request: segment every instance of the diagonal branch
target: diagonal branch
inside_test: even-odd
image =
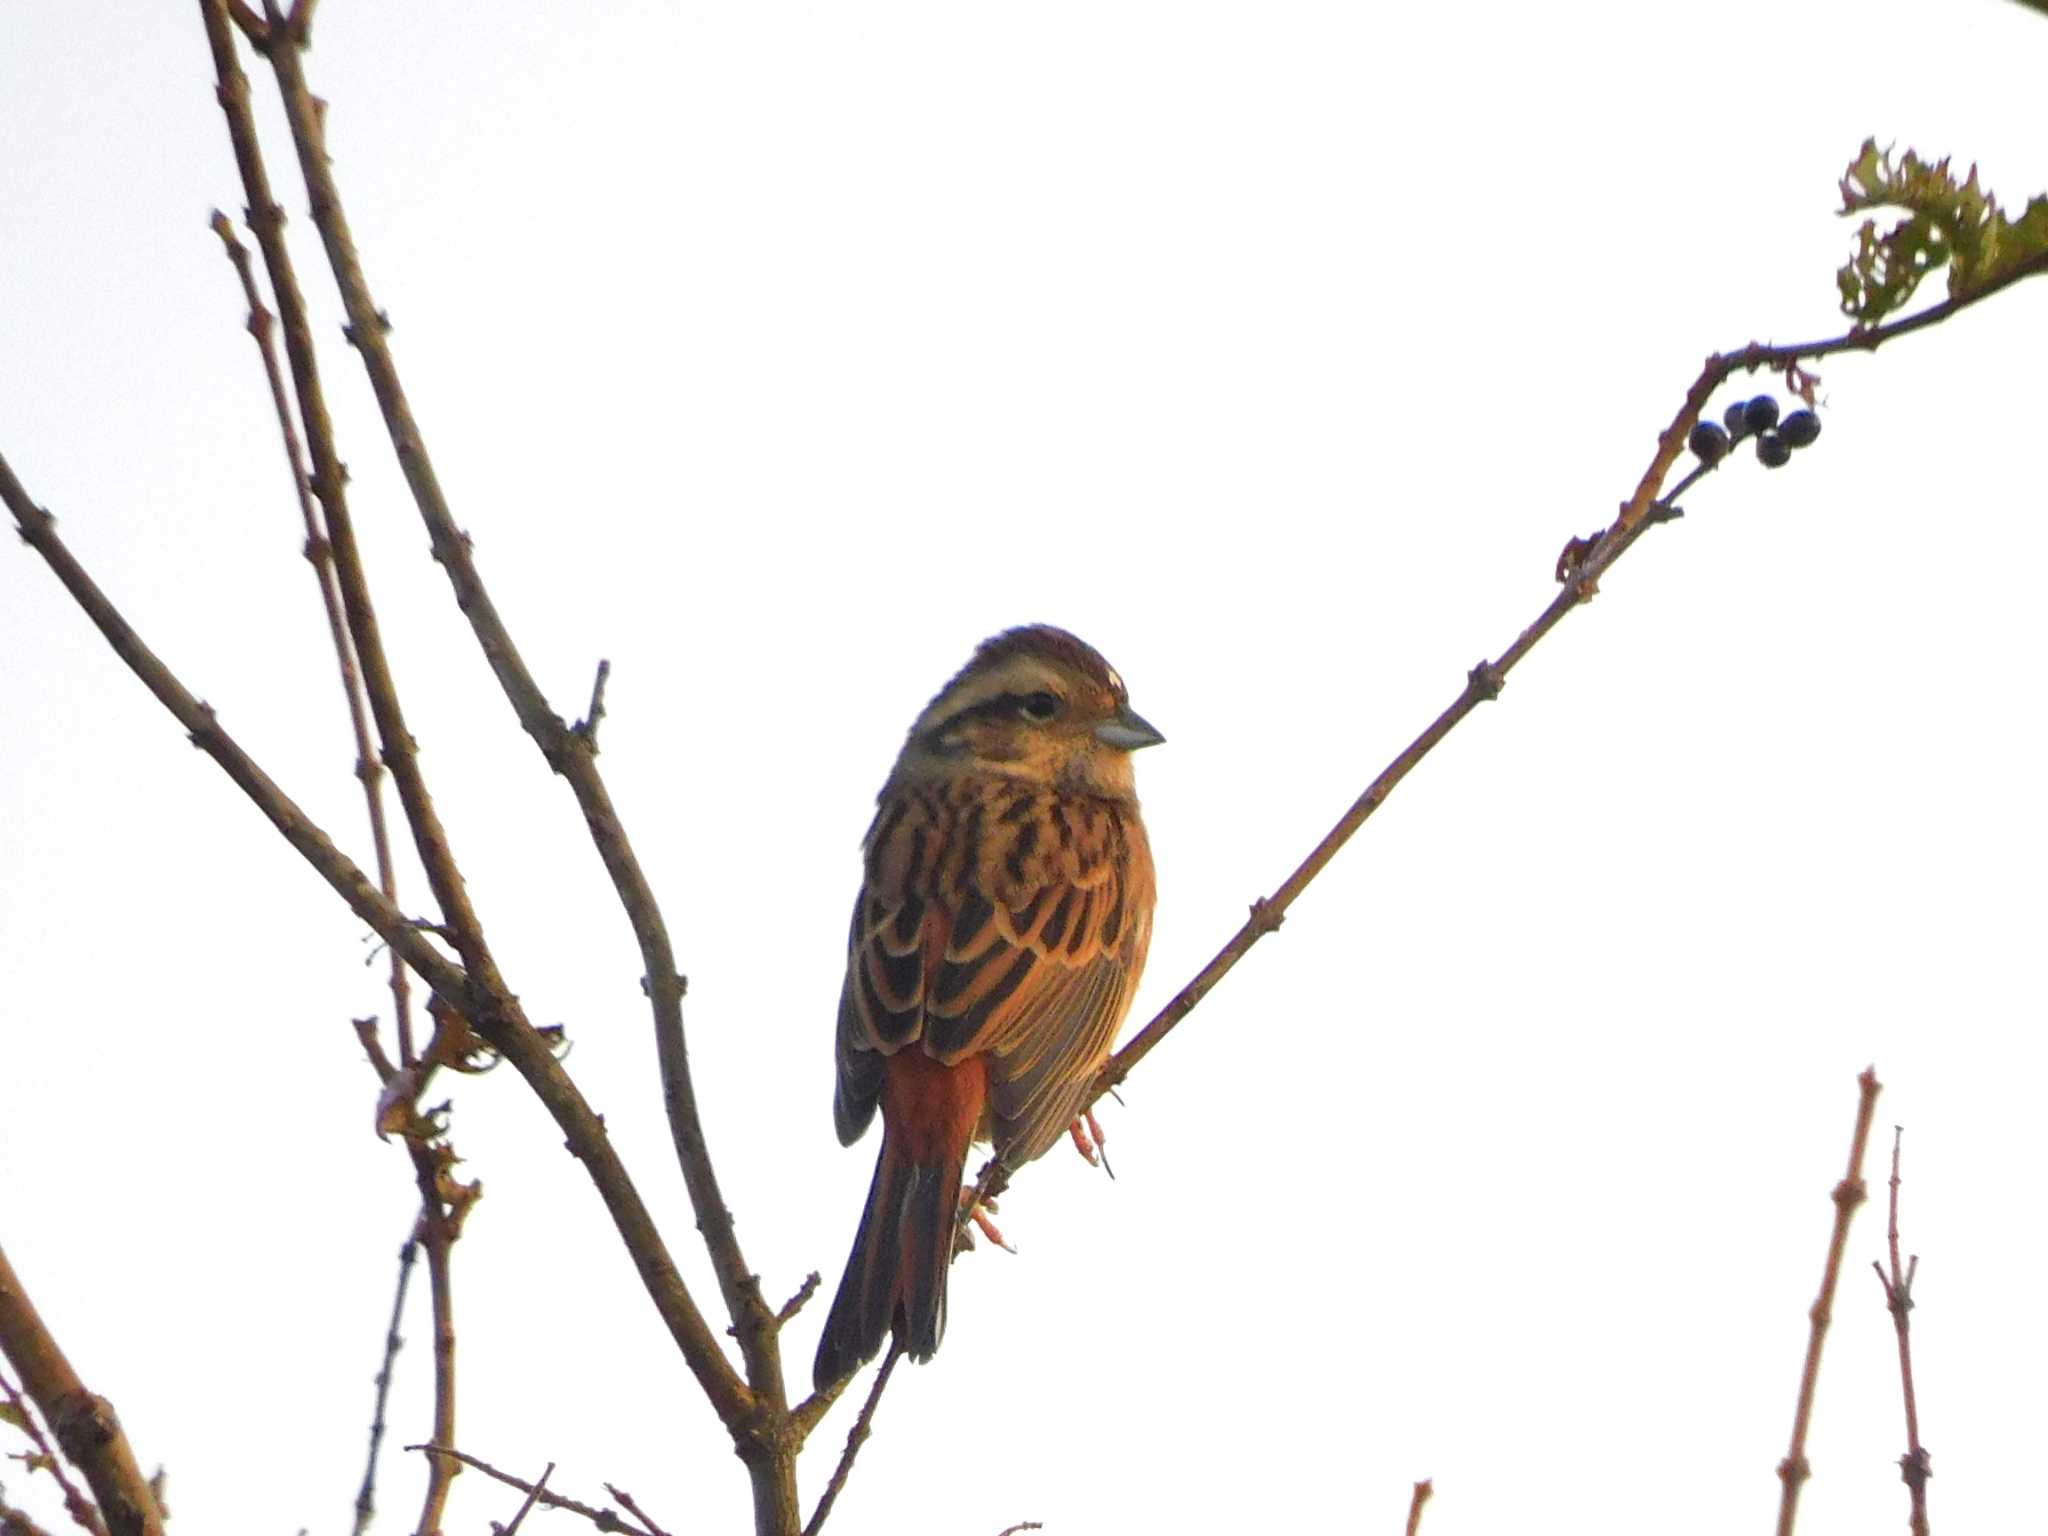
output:
[[[420,1451],[433,1460],[448,1460],[474,1469],[501,1483],[526,1493],[542,1506],[578,1514],[610,1536],[658,1536],[652,1527],[645,1528],[621,1517],[616,1511],[589,1506],[567,1496],[559,1495],[505,1472],[475,1456],[441,1444],[408,1445],[407,1450]]]
[[[392,906],[362,873],[220,726],[212,710],[189,692],[144,643],[82,568],[55,532],[55,519],[31,500],[0,455],[0,501],[8,506],[24,539],[42,556],[115,651],[289,842],[379,937],[394,947],[450,1008],[473,1020],[522,1075],[564,1132],[570,1151],[584,1163],[658,1312],[721,1419],[734,1431],[752,1421],[754,1397],[733,1371],[686,1286],[598,1117],[524,1015],[516,998],[475,985],[463,968],[431,945],[422,929]]]
[[[465,534],[456,526],[400,379],[386,336],[390,323],[370,295],[331,168],[321,114],[304,75],[299,47],[273,24],[264,51],[277,80],[313,211],[348,317],[348,336],[362,358],[399,462],[429,533],[435,558],[446,570],[460,607],[515,714],[552,769],[568,780],[641,948],[664,1092],[676,1153],[755,1392],[779,1410],[785,1405],[774,1316],[745,1260],[709,1154],[690,1071],[680,1006],[684,990],[665,921],[595,762],[594,743],[568,726],[547,702],[482,581]]]
[[[1501,681],[1568,612],[1594,594],[1600,575],[1623,554],[1696,475],[1666,493],[1662,489],[1713,392],[1738,372],[1796,369],[1800,363],[1847,352],[1872,351],[1890,341],[1941,323],[2027,277],[2048,271],[2047,251],[1981,288],[1895,322],[1816,341],[1782,345],[1757,343],[1709,357],[1671,422],[1660,435],[1653,459],[1614,522],[1579,553],[1558,596],[1496,661],[1476,666],[1458,697],[1366,789],[1304,861],[1272,895],[1253,902],[1250,917],[1207,965],[1104,1065],[1086,1102],[1090,1105],[1126,1079],[1134,1067],[1183,1019],[1259,940],[1279,927],[1285,912],[1410,770],[1480,703],[1497,695]]]
[[[901,1357],[900,1341],[892,1340],[862,1407],[849,1431],[845,1447],[810,1519],[801,1536],[817,1536],[831,1512],[847,1481],[858,1453],[870,1436],[874,1417],[881,1397]]]
[[[0,454],[0,500],[11,510],[22,539],[38,552],[120,658],[185,728],[194,744],[207,753],[353,911],[441,995],[459,1008],[467,1000],[469,981],[462,968],[430,943],[422,929],[389,903],[363,873],[221,727],[212,708],[192,695],[140,638],[62,542],[50,513],[35,505]]]
[[[262,251],[278,305],[314,465],[313,489],[325,514],[351,634],[381,744],[428,880],[472,984],[466,995],[442,997],[513,1063],[569,1134],[571,1147],[591,1172],[658,1307],[715,1407],[735,1433],[751,1408],[753,1394],[741,1384],[689,1295],[599,1122],[532,1026],[497,968],[421,774],[376,624],[345,494],[346,472],[336,455],[301,292],[282,237],[282,212],[271,193],[224,0],[200,0],[230,137],[250,205],[250,223]],[[324,199],[313,168],[325,175],[316,111],[298,68],[298,45],[287,37],[273,6],[263,43],[283,82],[296,80],[286,99],[319,220]],[[381,334],[374,314],[364,323]]]
[[[22,1378],[23,1389],[45,1419],[64,1454],[84,1475],[111,1536],[163,1536],[162,1514],[109,1401],[88,1391],[43,1321],[5,1256],[0,1250],[0,1350]]]

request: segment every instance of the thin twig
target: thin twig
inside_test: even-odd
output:
[[[787,1414],[776,1324],[739,1244],[708,1148],[689,1065],[681,1009],[684,988],[665,921],[596,765],[594,742],[577,734],[552,710],[521,656],[478,573],[465,534],[456,526],[401,383],[387,340],[388,318],[375,304],[360,266],[327,149],[322,117],[304,74],[299,47],[274,29],[266,55],[272,67],[318,229],[348,317],[347,335],[363,360],[395,451],[440,562],[507,699],[550,767],[568,779],[641,948],[664,1097],[677,1157],[746,1370],[745,1392],[737,1395],[723,1352],[706,1359],[698,1337],[683,1341],[686,1359],[739,1442],[765,1526],[786,1530],[797,1522],[794,1445],[749,1408],[758,1399],[776,1422]],[[494,997],[507,996],[443,847],[423,786],[414,791],[408,737],[393,743],[379,661],[360,632],[357,640],[384,747],[438,901],[459,935],[458,949],[473,977]],[[356,621],[350,575],[354,555],[344,513],[329,516],[354,628]],[[515,1065],[532,1080],[528,1065],[515,1057]]]
[[[812,1271],[805,1278],[797,1291],[776,1313],[777,1326],[785,1325],[798,1313],[819,1287],[822,1276],[816,1271]]]
[[[389,319],[376,305],[362,270],[327,150],[324,127],[297,48],[286,43],[267,48],[318,229],[348,317],[348,336],[363,361],[402,470],[461,609],[515,713],[551,768],[568,779],[641,948],[664,1095],[679,1164],[745,1362],[748,1385],[779,1414],[786,1407],[775,1324],[741,1248],[710,1157],[689,1066],[681,1010],[684,985],[663,916],[595,763],[594,744],[575,732],[549,706],[481,579],[466,535],[455,523],[400,378],[388,341]],[[791,1501],[784,1513],[794,1519],[794,1465],[784,1468],[776,1498]]]
[[[1414,1484],[1406,1524],[1406,1536],[1417,1536],[1421,1522],[1423,1507],[1433,1495],[1433,1479],[1421,1479]]]
[[[1028,1520],[1015,1523],[999,1532],[997,1536],[1017,1536],[1020,1532],[1043,1530],[1042,1522]]]
[[[1913,1255],[1902,1269],[1899,1227],[1900,1165],[1903,1128],[1896,1125],[1889,1183],[1889,1215],[1886,1235],[1890,1274],[1874,1260],[1872,1266],[1884,1290],[1887,1308],[1894,1322],[1898,1350],[1908,1448],[1899,1461],[1902,1479],[1909,1489],[1910,1508],[1909,1527],[1913,1536],[1928,1536],[1926,1483],[1932,1476],[1931,1455],[1921,1441],[1910,1342],[1910,1313],[1915,1305],[1912,1293],[1917,1274],[1918,1254]]]
[[[262,300],[248,252],[225,215],[216,210],[210,222],[237,274],[248,309],[247,325],[261,357],[305,533],[305,553],[316,577],[357,751],[355,771],[364,794],[380,890],[394,905],[397,899],[396,873],[381,790],[385,770],[371,739],[368,702],[346,615],[333,549],[305,467],[305,455],[275,347],[276,320]],[[452,1322],[437,1331],[435,1359],[435,1439],[444,1443],[455,1439]],[[389,952],[389,980],[400,1063],[409,1070],[415,1063],[409,971],[397,949]],[[362,1536],[375,1512],[374,1484],[391,1363],[387,1354],[379,1391],[365,1480],[357,1495],[355,1531]],[[430,1532],[439,1528],[452,1468],[432,1461],[418,1530]],[[436,1321],[452,1318],[450,1262],[445,1238],[431,1257],[429,1269]],[[433,1153],[410,1136],[406,1143],[423,1196],[423,1221],[436,1228]],[[394,1076],[375,1038],[374,1021],[356,1021],[381,1082],[388,1086]],[[414,1097],[431,1073],[431,1065],[405,1078]],[[401,1270],[399,1298],[401,1306],[413,1250],[409,1242]],[[388,1342],[396,1347],[396,1316]]]
[[[667,1532],[647,1515],[643,1508],[635,1501],[631,1494],[608,1481],[602,1486],[653,1536],[669,1536]]]
[[[1820,1291],[1809,1312],[1810,1336],[1802,1370],[1789,1451],[1777,1470],[1782,1485],[1777,1530],[1778,1536],[1792,1536],[1800,1490],[1811,1473],[1804,1451],[1818,1380],[1821,1358],[1853,1214],[1867,1196],[1862,1170],[1874,1109],[1881,1087],[1872,1066],[1858,1076],[1859,1102],[1846,1173],[1830,1195],[1836,1211]]]
[[[736,1375],[663,1245],[643,1202],[598,1120],[531,1022],[495,964],[424,782],[383,652],[344,495],[345,471],[337,458],[297,279],[282,239],[282,213],[272,197],[223,0],[200,0],[235,157],[250,201],[250,223],[269,269],[314,465],[313,488],[327,517],[345,608],[382,748],[428,879],[467,979],[462,990],[434,990],[512,1063],[564,1130],[573,1153],[585,1163],[655,1304],[713,1407],[729,1427],[750,1423],[755,1394]],[[277,71],[312,196],[316,223],[328,230],[338,215],[331,178],[326,175],[318,114],[299,68],[297,46],[272,30],[266,51]],[[711,1213],[699,1203],[699,1221],[711,1222]]]
[[[345,614],[332,551],[305,464],[305,451],[291,407],[275,341],[276,319],[262,301],[248,251],[225,215],[216,210],[210,221],[237,273],[248,308],[248,327],[261,355],[305,533],[305,554],[315,573],[344,692],[357,754],[355,771],[363,789],[380,888],[394,904],[397,899],[395,867],[381,790],[385,769],[372,740],[368,705]],[[390,954],[390,980],[400,1064],[409,1066],[415,1058],[408,970],[396,952]]]
[[[589,1521],[600,1531],[620,1536],[665,1536],[623,1518],[614,1509],[593,1507],[566,1496],[543,1490],[538,1493],[537,1502],[543,1506],[576,1514]],[[537,1487],[474,1456],[451,1447],[434,1444],[407,1445],[406,1450],[422,1452],[432,1459],[445,1458],[474,1469],[497,1481],[526,1493],[534,1493]]]
[[[27,1514],[0,1497],[0,1536],[52,1536],[47,1530]]]
[[[537,1482],[527,1491],[523,1502],[510,1523],[502,1528],[501,1536],[514,1536],[537,1500],[543,1496],[547,1482],[555,1470],[555,1463],[549,1462]]]
[[[195,697],[149,648],[71,553],[56,531],[55,518],[33,501],[0,455],[0,502],[7,504],[22,537],[43,559],[123,662],[185,728],[195,746],[206,752],[364,923],[404,956],[408,964],[436,990],[460,1003],[467,1001],[469,982],[461,967],[436,949],[405,915],[387,901],[367,877],[227,733],[210,707]]]
[[[901,1356],[900,1341],[893,1339],[865,1401],[849,1433],[843,1452],[822,1494],[810,1520],[803,1529],[802,1536],[817,1536],[845,1485],[859,1451],[870,1435],[874,1416],[880,1399]]]
[[[1571,611],[1597,593],[1599,579],[1647,530],[1680,516],[1674,499],[1718,465],[1697,465],[1666,492],[1659,494],[1707,401],[1732,374],[1764,368],[1792,370],[1802,361],[1852,351],[1873,351],[1886,342],[1934,325],[2028,276],[2048,271],[2047,252],[1980,289],[1905,319],[1821,341],[1774,347],[1759,343],[1709,357],[1659,441],[1650,465],[1613,523],[1591,538],[1571,541],[1557,571],[1561,590],[1496,661],[1480,661],[1468,674],[1461,692],[1371,783],[1274,894],[1253,900],[1247,920],[1199,972],[1103,1065],[1081,1107],[1086,1110],[1125,1081],[1135,1068],[1214,988],[1260,940],[1279,928],[1293,903],[1416,765],[1480,704],[1498,698],[1507,674]],[[992,1157],[980,1170],[960,1220],[1006,1183],[1010,1171]],[[799,1404],[792,1417],[815,1423],[844,1385],[836,1384]]]
[[[20,1390],[4,1373],[0,1373],[0,1394],[13,1411],[12,1416],[28,1439],[61,1490],[67,1515],[74,1523],[94,1536],[107,1536],[106,1529],[97,1509],[72,1480],[63,1460],[52,1447],[39,1422],[33,1405],[28,1402]]]
[[[412,1270],[417,1258],[418,1246],[416,1239],[409,1238],[400,1248],[398,1275],[380,1369],[374,1379],[375,1393],[366,1467],[355,1505],[354,1534],[360,1536],[369,1528],[375,1513],[375,1484],[378,1460],[386,1430],[386,1411],[396,1358],[403,1344],[400,1328]]]
[[[491,1040],[513,1063],[551,1114],[574,1155],[583,1162],[658,1313],[722,1420],[728,1425],[748,1422],[753,1396],[727,1363],[601,1122],[509,992],[474,985],[461,966],[441,953],[408,917],[390,905],[359,869],[222,728],[212,710],[192,695],[140,638],[57,536],[54,517],[34,503],[0,455],[0,499],[12,512],[24,540],[41,555],[118,655],[288,841],[380,938],[402,951],[407,962],[450,1007],[492,1029]]]
[[[604,695],[610,672],[610,660],[601,658],[597,667],[587,713],[572,728],[572,733],[586,742],[595,752],[597,729],[605,714]]]
[[[1279,927],[1288,908],[1410,770],[1480,703],[1495,696],[1503,679],[1565,615],[1596,591],[1598,579],[1633,543],[1645,527],[1669,517],[1671,500],[1699,475],[1696,470],[1668,492],[1661,491],[1707,401],[1733,374],[1761,369],[1790,370],[1802,362],[1849,352],[1873,351],[1888,342],[1939,323],[2030,276],[2048,272],[2048,252],[2042,252],[1979,289],[1900,320],[1822,340],[1784,345],[1757,343],[1709,357],[1665,431],[1641,480],[1612,525],[1585,545],[1557,597],[1497,660],[1477,666],[1452,704],[1374,780],[1313,851],[1273,895],[1253,901],[1249,918],[1215,957],[1101,1068],[1087,1104],[1124,1081],[1137,1063],[1202,1000],[1256,942]]]
[[[61,1451],[83,1475],[110,1536],[163,1536],[163,1518],[110,1402],[88,1391],[37,1311],[4,1254],[0,1250],[0,1352],[20,1376],[22,1389],[49,1427]]]

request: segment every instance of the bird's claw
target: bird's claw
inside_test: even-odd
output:
[[[1090,1108],[1070,1123],[1069,1134],[1078,1153],[1093,1167],[1101,1167],[1113,1180],[1115,1176],[1106,1156],[1106,1135]]]

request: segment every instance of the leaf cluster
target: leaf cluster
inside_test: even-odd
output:
[[[1880,233],[1876,219],[1866,219],[1858,230],[1854,255],[1837,273],[1842,309],[1858,329],[1874,326],[1906,304],[1923,277],[1947,264],[1951,299],[1966,298],[2048,251],[2048,196],[2035,196],[2017,220],[2011,219],[1979,184],[1975,165],[1959,184],[1946,157],[1930,165],[1910,149],[1895,160],[1892,149],[1879,150],[1874,139],[1867,139],[1840,182],[1844,216],[1892,208],[1905,214],[1890,230]]]

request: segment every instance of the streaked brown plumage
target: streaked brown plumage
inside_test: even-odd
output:
[[[822,1388],[871,1358],[893,1326],[911,1359],[929,1359],[944,1332],[946,1279],[970,1141],[987,1137],[1012,1170],[1040,1155],[1069,1128],[1128,1008],[1147,954],[1154,894],[1154,870],[1133,787],[1130,753],[1163,738],[1130,709],[1122,681],[1095,650],[1062,629],[1030,625],[989,638],[917,719],[882,793],[865,844],[865,880],[855,906],[837,1027],[835,1121],[842,1144],[859,1139],[880,1107],[884,1138],[859,1231],[820,1343],[813,1376]]]

